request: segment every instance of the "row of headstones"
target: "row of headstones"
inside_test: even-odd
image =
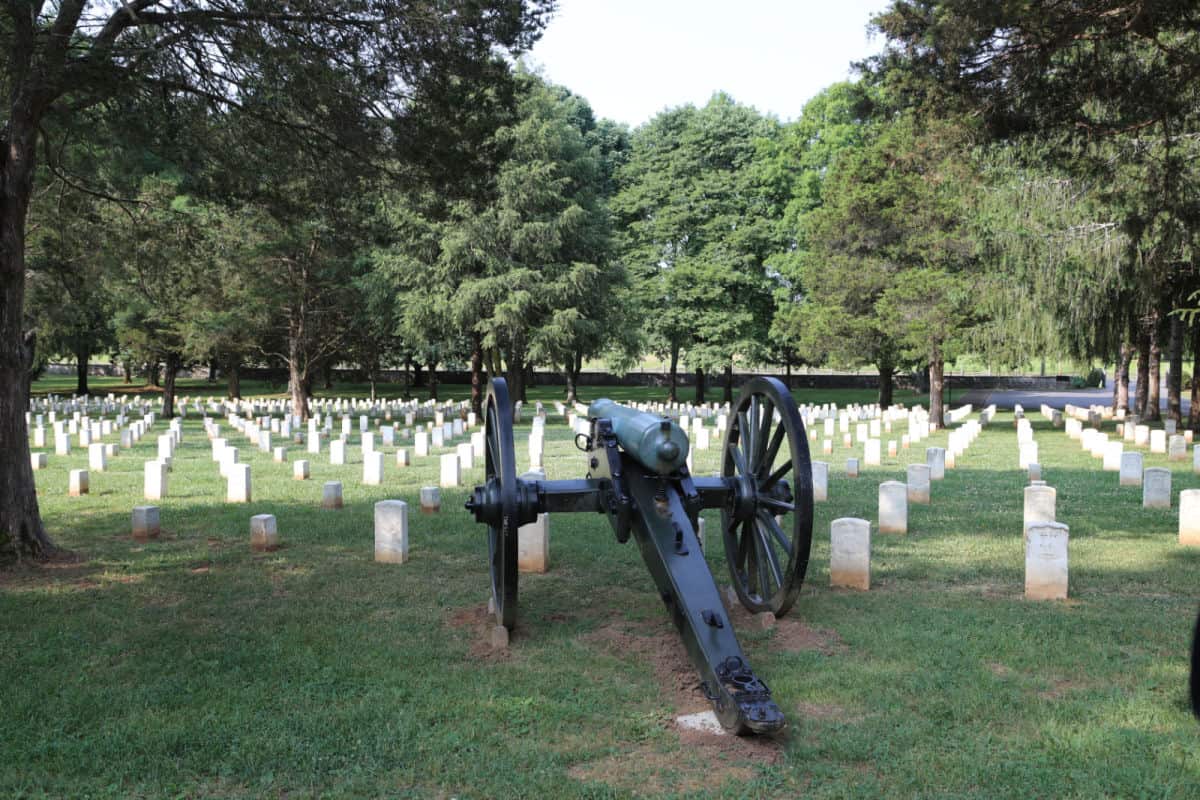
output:
[[[1142,453],[1124,450],[1124,440],[1110,441],[1106,435],[1093,428],[1081,429],[1077,419],[1068,420],[1066,433],[1072,438],[1080,441],[1082,447],[1094,457],[1102,460],[1102,470],[1118,472],[1120,486],[1143,486],[1143,505],[1148,508],[1170,507],[1171,473],[1169,469],[1156,467],[1145,468]],[[1187,444],[1192,439],[1190,430],[1183,435],[1173,435],[1167,448],[1152,448],[1152,452],[1167,452],[1169,461],[1187,460]],[[1200,447],[1193,447],[1193,472],[1200,474]],[[1126,434],[1130,428],[1128,422],[1121,433]],[[1138,438],[1145,438],[1138,432]]]
[[[1040,480],[1025,489],[1024,523],[1025,555],[1025,596],[1030,599],[1066,599],[1068,585],[1068,553],[1069,527],[1055,520],[1056,491]],[[871,524],[868,520],[857,518],[839,518],[831,522],[830,580],[832,586],[866,590],[870,587]],[[878,530],[880,534],[907,534],[907,503],[913,501],[911,476],[908,487],[898,482],[887,482],[880,485]],[[1200,513],[1200,490],[1195,490],[1196,508]],[[1200,523],[1196,534],[1200,542]]]
[[[888,514],[889,518],[897,521],[890,526],[907,528],[907,502],[926,504],[930,502],[931,481],[944,480],[949,450],[938,447],[931,447],[926,449],[926,463],[909,464],[906,469],[906,483],[892,481],[881,484],[880,497],[881,514],[885,505],[897,511]],[[829,463],[815,460],[811,465],[814,502],[826,502],[829,498]],[[848,459],[846,476],[856,479],[859,475],[857,459]],[[893,499],[902,495],[906,498],[906,504],[899,504]],[[896,486],[904,488],[902,494]]]
[[[1128,421],[1117,424],[1117,441],[1130,442],[1137,446],[1148,446],[1152,454],[1166,454],[1173,460],[1182,460],[1186,458],[1186,446],[1193,442],[1193,432],[1189,429],[1180,434],[1160,429],[1153,429],[1146,425]],[[1110,437],[1096,428],[1091,427],[1085,428],[1079,420],[1071,419],[1066,421],[1065,430],[1069,437],[1075,440],[1086,438],[1090,445],[1093,440],[1109,443]]]
[[[69,496],[78,496],[89,493],[89,470],[103,472],[107,470],[109,460],[116,457],[119,453],[118,445],[113,443],[91,442],[89,437],[88,452],[88,469],[70,469],[68,491]],[[121,448],[132,448],[155,422],[153,413],[146,415],[143,419],[131,422],[127,428],[121,431]],[[68,432],[59,432],[56,427],[56,455],[70,455],[70,441]],[[31,468],[35,471],[46,469],[49,463],[48,455],[42,451],[30,453]],[[182,432],[173,424],[172,431],[165,436],[177,436]],[[82,425],[80,431],[91,427],[88,425]],[[51,424],[58,425],[61,421],[56,421]]]
[[[376,562],[402,564],[409,560],[408,504],[400,500],[384,500],[374,504],[374,558]],[[277,549],[281,544],[276,517],[270,514],[252,515],[250,522],[250,545],[254,551],[267,551]],[[137,506],[132,511],[132,534],[135,539],[144,541],[158,537],[161,531],[161,514],[158,506]],[[427,487],[420,492],[422,513],[435,513],[440,507],[437,487]],[[333,509],[342,508],[340,484],[327,484],[322,507]]]

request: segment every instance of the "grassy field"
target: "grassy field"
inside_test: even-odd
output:
[[[605,386],[599,387],[583,386],[578,393],[582,402],[605,397],[623,402],[640,401],[665,401],[666,388]],[[794,392],[805,403],[869,404],[877,401],[877,391],[868,389],[805,389]],[[94,377],[89,380],[89,389],[92,396],[101,397],[110,393],[159,396],[162,390],[143,383],[126,384],[119,378]],[[194,397],[223,396],[226,390],[225,382],[209,383],[202,379],[180,379],[176,387],[179,396]],[[38,380],[33,386],[33,394],[40,396],[53,394],[70,397],[74,394],[76,383],[73,376],[49,376]],[[340,383],[330,390],[315,389],[316,397],[366,398],[370,396],[370,384]],[[270,385],[264,381],[242,381],[242,392],[245,397],[286,397],[286,387]],[[528,400],[548,403],[565,399],[565,386],[535,386],[528,389]],[[439,384],[440,400],[467,399],[470,394],[470,386],[453,384]],[[908,390],[896,390],[894,401],[908,406],[921,405],[928,407],[927,396]],[[402,384],[378,384],[377,397],[390,399],[405,397]],[[705,399],[709,402],[722,402],[722,387],[710,385]],[[694,388],[682,387],[679,394],[680,402],[694,402]],[[409,395],[421,400],[428,399],[428,389],[420,387]]]
[[[672,718],[707,706],[635,547],[618,545],[601,517],[554,516],[550,573],[522,578],[519,628],[505,654],[487,648],[485,538],[462,508],[467,489],[445,490],[441,514],[410,516],[412,561],[399,567],[372,563],[372,503],[390,497],[416,504],[418,487],[436,482],[436,458],[400,470],[388,456],[385,487],[362,487],[360,454],[344,467],[329,466],[327,453],[312,458],[312,480],[293,482],[290,468],[236,441],[253,474],[254,503],[229,506],[198,419],[187,420],[157,541],[139,544],[129,537],[130,508],[141,502],[142,462],[155,454],[153,434],[91,478],[91,495],[67,498],[67,469],[87,466],[79,448],[37,473],[42,510],[52,535],[83,560],[0,573],[0,699],[0,797],[617,797],[641,794],[736,797],[1194,798],[1200,795],[1200,727],[1186,709],[1186,653],[1200,585],[1200,554],[1176,545],[1176,510],[1142,510],[1140,490],[1125,488],[1049,423],[1034,422],[1046,479],[1058,489],[1058,518],[1071,526],[1071,599],[1056,604],[1023,600],[1022,487],[1011,415],[1002,415],[933,489],[933,505],[911,507],[909,535],[875,537],[870,593],[829,588],[829,522],[844,515],[875,519],[878,482],[903,478],[906,462],[924,459],[923,446],[847,479],[840,446],[831,459],[830,501],[817,505],[813,557],[802,596],[790,616],[768,631],[737,612],[732,617],[748,657],[790,718],[790,729],[775,741],[680,735]],[[580,477],[584,471],[565,424],[548,427],[548,477]],[[275,513],[285,547],[267,555],[248,550],[248,519],[257,513]],[[1173,509],[1181,489],[1200,487],[1189,466],[1147,455],[1147,464],[1173,467]],[[318,509],[323,480],[344,481],[346,509],[326,512]],[[708,558],[720,584],[729,582],[720,547],[709,545]],[[697,453],[697,473],[716,469],[716,449]],[[525,425],[517,433],[518,467],[526,468]]]

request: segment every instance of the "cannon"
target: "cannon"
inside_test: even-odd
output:
[[[734,406],[722,446],[720,474],[712,477],[693,476],[687,466],[688,438],[673,421],[600,399],[588,407],[589,433],[576,436],[576,445],[585,452],[589,471],[584,479],[522,481],[516,473],[511,404],[505,380],[492,379],[485,406],[485,484],[474,489],[465,506],[487,530],[492,605],[498,623],[512,631],[517,621],[518,567],[518,529],[544,513],[587,512],[605,514],[619,543],[635,538],[661,598],[699,675],[701,687],[723,728],[739,734],[772,734],[785,728],[786,720],[767,685],[753,672],[737,640],[712,573],[697,538],[698,516],[703,509],[721,509],[721,536],[732,585],[741,604],[750,611],[784,615],[797,600],[806,572],[811,548],[813,509],[811,461],[803,422],[793,397],[779,380],[759,376],[747,382]]]

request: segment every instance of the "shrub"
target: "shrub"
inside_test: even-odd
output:
[[[1093,368],[1088,374],[1085,380],[1085,385],[1089,387],[1104,388],[1105,374],[1103,370],[1098,368]]]

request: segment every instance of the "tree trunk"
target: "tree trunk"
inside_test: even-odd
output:
[[[1147,409],[1148,386],[1150,381],[1149,376],[1150,349],[1150,337],[1144,329],[1139,331],[1138,346],[1138,361],[1135,392],[1135,412],[1141,418],[1145,417]]]
[[[303,359],[300,337],[294,334],[289,334],[288,347],[288,389],[292,404],[292,415],[302,420],[307,420],[309,416],[307,399],[308,365]],[[300,367],[303,362],[305,367]]]
[[[727,403],[732,403],[733,399],[733,366],[731,362],[723,368],[725,373],[724,394],[723,400]]]
[[[935,350],[929,366],[929,416],[930,422],[940,428],[944,427],[943,401],[944,379],[944,362],[939,350]]]
[[[477,418],[481,420],[484,395],[483,382],[483,350],[481,333],[473,332],[471,336],[472,346],[470,362],[471,374],[471,407]]]
[[[790,391],[792,388],[792,361],[791,357],[785,358],[785,384]]]
[[[1183,342],[1184,335],[1182,318],[1178,315],[1171,315],[1170,320],[1170,333],[1168,357],[1170,366],[1167,378],[1167,408],[1168,418],[1178,423],[1182,422],[1181,400],[1182,388]]]
[[[668,378],[668,392],[667,403],[677,403],[677,373],[679,353],[679,346],[672,344],[670,352],[670,358]]]
[[[85,396],[89,394],[88,379],[88,371],[90,359],[90,351],[85,348],[76,351],[77,371],[77,379],[76,396]]]
[[[1114,409],[1129,411],[1129,370],[1134,350],[1134,346],[1127,335],[1122,341],[1120,348],[1114,385]]]
[[[428,365],[429,399],[434,400],[438,400],[438,389],[437,362],[431,360]]]
[[[1195,432],[1200,434],[1200,320],[1195,320],[1193,324],[1192,336],[1193,364],[1191,384],[1189,418],[1188,427]]]
[[[1151,337],[1147,405],[1145,419],[1150,422],[1161,420],[1160,397],[1160,372],[1161,352],[1156,331],[1151,331]]]
[[[879,374],[879,384],[878,403],[881,409],[886,409],[892,405],[894,401],[894,366],[889,359],[882,359],[877,363],[877,367]]]
[[[242,396],[240,386],[240,360],[234,359],[229,361],[226,370],[226,376],[228,387],[227,391],[228,395],[231,399],[241,399]]]
[[[706,379],[703,368],[696,368],[695,404],[699,405],[705,403]]]
[[[41,519],[31,462],[25,413],[28,407],[28,376],[33,358],[31,342],[23,328],[23,309],[25,282],[25,225],[33,178],[37,136],[31,110],[14,101],[0,153],[0,455],[0,539],[0,559],[48,556],[57,549],[46,533]]]
[[[516,353],[515,348],[509,352],[506,364],[507,368],[506,375],[510,400],[514,404],[520,398],[525,377],[525,371],[522,357]]]
[[[216,358],[214,358],[209,360],[207,382],[210,383],[214,383],[217,378],[218,367]]]
[[[132,372],[131,363],[127,360],[123,360],[121,364],[124,380],[124,384],[128,385],[132,383]]]
[[[412,368],[413,372],[413,379],[412,386],[415,388],[423,386],[422,365],[419,361],[414,363]]]
[[[160,375],[161,365],[156,361],[147,365],[148,367],[148,376],[152,387],[157,388],[161,388],[161,380]]]
[[[572,372],[571,376],[577,395],[579,383],[579,378],[582,371],[583,361],[583,356],[582,351],[576,351],[573,364],[571,366]]]
[[[181,365],[181,358],[175,354],[169,354],[165,360],[163,382],[163,416],[168,419],[175,416],[175,390],[177,373]]]
[[[566,405],[573,406],[577,401],[577,395],[576,376],[573,368],[573,364],[569,363],[565,366],[566,388]]]

